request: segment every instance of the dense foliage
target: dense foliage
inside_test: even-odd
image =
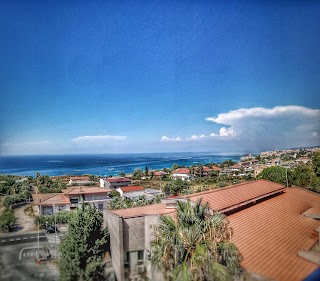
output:
[[[44,215],[35,217],[35,224],[38,224],[38,221],[42,227],[46,225],[46,223],[49,225],[53,225],[56,220],[56,223],[68,223],[71,219],[74,213],[75,212],[65,211],[60,211],[53,215]]]
[[[84,206],[80,209],[76,210],[69,223],[68,232],[65,239],[60,243],[60,254],[59,267],[62,281],[81,280],[91,281],[96,280],[105,280],[102,263],[104,255],[107,249],[108,234],[106,230],[102,230],[102,226],[103,218],[102,213],[95,208],[88,205]]]
[[[15,225],[15,218],[13,210],[10,208],[5,208],[4,212],[0,215],[0,229],[5,230],[9,230],[9,231],[13,229]]]
[[[143,206],[148,205],[159,203],[161,202],[162,196],[157,194],[153,200],[147,200],[145,196],[142,196],[135,200],[127,199],[124,198],[119,196],[113,197],[112,200],[109,201],[106,207],[109,210],[114,210],[130,208],[135,207],[139,207]]]
[[[317,192],[320,192],[320,153],[318,152],[312,155],[311,163],[298,165],[296,168],[287,170],[288,180],[289,185],[294,184],[300,186],[305,187]],[[275,167],[270,167],[265,169],[259,174],[259,178],[263,178],[269,180],[280,183],[286,185],[286,169],[278,166],[273,166]]]
[[[144,172],[140,169],[136,169],[132,175],[132,179],[135,180],[141,180],[144,175]]]
[[[154,235],[155,239],[151,242],[151,261],[154,266],[162,271],[166,280],[228,280],[234,275],[238,273],[240,266],[240,254],[238,249],[232,242],[232,231],[227,220],[223,214],[215,214],[208,217],[208,204],[202,205],[200,199],[194,206],[190,201],[184,202],[177,201],[177,214],[176,218],[169,216],[161,216],[158,224],[154,226]]]
[[[258,175],[258,178],[260,178],[268,180],[279,183],[285,185],[287,184],[287,180],[288,180],[288,184],[290,187],[293,183],[294,179],[294,173],[290,170],[286,170],[288,169],[278,166],[273,166],[265,169]]]
[[[190,183],[186,181],[180,180],[182,179],[179,179],[171,181],[164,185],[163,190],[162,190],[166,196],[173,195],[184,194],[188,194],[190,189]]]

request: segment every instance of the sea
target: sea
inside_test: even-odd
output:
[[[149,170],[159,170],[165,168],[170,168],[175,164],[182,166],[188,166],[201,164],[220,163],[226,160],[239,161],[241,155],[216,155],[208,153],[152,153],[130,154],[114,154],[92,155],[48,155],[26,156],[0,156],[0,174],[27,176],[35,177],[38,172],[42,175],[56,176],[67,175],[82,175],[87,174],[101,176],[116,176],[120,173],[131,174],[137,169],[142,169],[144,172],[147,166]]]

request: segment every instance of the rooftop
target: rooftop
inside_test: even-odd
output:
[[[320,196],[298,188],[287,188],[287,192],[228,216],[229,220],[234,232],[233,242],[237,245],[243,257],[242,266],[249,271],[273,280],[302,280],[319,267],[297,255],[299,250],[309,250],[318,241],[318,235],[314,229],[320,227],[320,221],[302,215],[308,210],[319,210],[320,202]]]
[[[68,197],[61,193],[49,193],[45,194],[32,194],[32,196],[33,200],[36,205],[47,205],[70,204],[70,201]]]
[[[285,188],[283,185],[269,181],[261,179],[261,180],[250,181],[232,186],[198,193],[186,196],[188,198],[193,201],[196,201],[201,198],[203,203],[208,202],[209,206],[213,211],[224,212],[231,211],[242,206],[263,198],[270,196],[274,194],[284,192]]]
[[[70,187],[61,191],[65,194],[71,195],[86,194],[94,194],[103,193],[105,194],[111,191],[107,189],[94,186],[73,186],[75,187]]]
[[[190,170],[187,168],[179,168],[175,170],[174,169],[173,174],[190,174]]]
[[[120,210],[110,211],[112,213],[118,216],[119,217],[126,218],[130,218],[143,216],[150,215],[163,215],[174,214],[175,212],[175,208],[166,208],[166,204],[164,203],[159,203],[161,204],[157,204],[149,205],[141,207],[125,209]]]
[[[103,179],[110,183],[119,182],[131,182],[131,179],[122,177],[118,177],[120,178],[107,178]]]
[[[124,193],[129,192],[140,191],[144,191],[144,188],[141,186],[127,186],[125,187],[120,187],[120,188]]]

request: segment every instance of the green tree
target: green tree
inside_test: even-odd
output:
[[[312,169],[312,168],[305,164],[303,164],[298,166],[294,169],[295,179],[295,184],[298,184],[296,185],[304,187],[306,186],[310,187],[314,181],[315,174]]]
[[[133,174],[132,177],[133,180],[140,180],[143,176],[144,174],[142,170],[140,169],[136,169]]]
[[[114,190],[113,190],[109,193],[109,197],[113,198],[114,197],[120,197],[120,193],[118,191]]]
[[[320,152],[317,152],[313,154],[312,159],[312,166],[315,173],[317,177],[320,177]]]
[[[165,280],[228,280],[239,271],[241,258],[238,248],[231,242],[232,236],[232,231],[227,220],[224,215],[217,213],[208,217],[208,204],[201,205],[201,198],[196,204],[192,204],[190,201],[184,202],[177,201],[177,214],[176,218],[169,216],[161,216],[159,220],[159,224],[155,225],[153,234],[155,238],[151,243],[151,261],[154,267],[162,270]]]
[[[5,230],[9,230],[9,231],[13,229],[15,225],[15,218],[13,210],[10,208],[5,208],[4,212],[0,215],[0,229]]]
[[[179,167],[179,165],[175,163],[172,165],[172,169],[173,171],[178,169]]]
[[[274,167],[269,167],[263,170],[258,176],[258,178],[260,178],[268,180],[282,184],[286,185],[286,181],[288,177],[288,185],[291,186],[293,182],[294,178],[294,175],[292,171],[288,169],[278,166],[272,166]]]
[[[126,176],[125,173],[121,172],[119,174],[120,177],[125,177]]]
[[[103,218],[102,213],[95,208],[88,205],[83,205],[82,209],[77,209],[71,219],[68,228],[68,232],[65,239],[60,243],[60,254],[59,267],[62,281],[84,280],[104,280],[103,273],[102,261],[107,248],[108,232],[101,229]]]
[[[147,165],[145,168],[145,176],[148,177],[149,173]]]

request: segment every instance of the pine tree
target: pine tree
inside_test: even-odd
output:
[[[60,249],[60,254],[59,267],[61,276],[61,280],[65,281],[80,280],[86,280],[90,281],[99,280],[104,280],[103,273],[102,261],[107,248],[108,232],[101,229],[103,218],[102,214],[95,208],[88,205],[84,206],[80,209],[76,210],[74,215],[69,223],[68,232],[65,239],[61,242]]]

